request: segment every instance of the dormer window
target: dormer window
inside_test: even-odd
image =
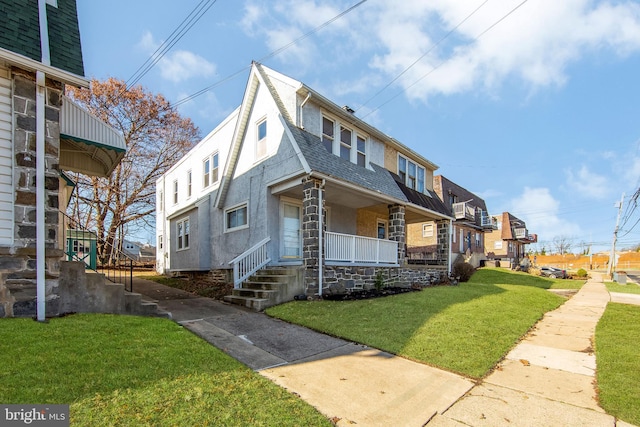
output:
[[[323,128],[322,143],[329,153],[333,153],[334,129],[334,122],[326,117],[323,117]]]
[[[405,184],[408,187],[421,193],[425,193],[425,180],[426,172],[425,168],[410,160],[401,155],[398,155],[398,175]]]
[[[367,142],[367,138],[358,132],[358,130],[343,124],[336,120],[323,116],[322,125],[322,143],[327,151],[362,167],[366,167],[367,163],[366,152]],[[336,140],[336,135],[340,136]]]
[[[341,127],[340,134],[340,157],[346,160],[350,160],[352,131],[344,127]]]

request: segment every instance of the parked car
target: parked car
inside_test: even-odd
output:
[[[564,279],[568,277],[566,270],[560,269],[554,267],[546,266],[542,266],[541,268],[540,266],[541,275],[547,277],[554,279],[556,278],[560,278]]]

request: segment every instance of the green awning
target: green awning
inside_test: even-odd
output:
[[[123,136],[114,128],[92,115],[74,102],[64,95],[60,115],[60,169],[77,172],[92,176],[108,177],[124,156],[126,151],[126,144]]]

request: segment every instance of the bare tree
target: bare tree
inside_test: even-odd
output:
[[[553,245],[555,249],[558,254],[562,255],[569,254],[572,246],[571,239],[566,236],[556,236],[553,240]]]
[[[111,257],[112,248],[121,246],[125,230],[131,232],[141,227],[152,227],[155,210],[155,181],[190,150],[199,139],[199,130],[189,118],[182,118],[162,95],[154,95],[137,86],[128,89],[123,81],[111,78],[103,82],[93,79],[89,89],[68,87],[67,94],[100,119],[108,123],[123,134],[127,148],[126,155],[108,178],[89,177],[81,174],[75,174],[77,197],[72,199],[69,209],[75,221],[86,228],[96,229],[99,240],[98,253],[103,259]]]

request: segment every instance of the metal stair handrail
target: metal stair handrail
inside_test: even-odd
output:
[[[65,230],[72,229],[79,230],[84,232],[91,233],[96,237],[96,241],[103,245],[106,248],[110,248],[110,255],[106,261],[103,257],[97,256],[95,268],[85,265],[87,269],[103,274],[108,280],[114,283],[120,283],[124,285],[126,291],[133,292],[133,269],[134,259],[99,236],[95,232],[84,227],[79,224],[72,218],[64,212],[60,210],[60,212],[66,220],[68,227],[64,227]],[[64,251],[69,260],[80,261],[86,263],[85,260],[70,252],[65,244]],[[108,261],[112,261],[111,265]]]

